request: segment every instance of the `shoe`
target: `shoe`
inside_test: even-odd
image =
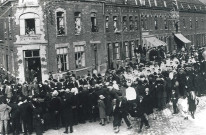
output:
[[[146,126],[146,129],[149,129],[150,127],[151,126]]]
[[[64,131],[63,133],[68,134],[68,131]]]
[[[117,129],[116,128],[115,133],[117,133],[121,130]]]
[[[103,126],[105,126],[105,124],[100,124]]]
[[[139,128],[138,133],[141,133],[143,131],[140,129]]]

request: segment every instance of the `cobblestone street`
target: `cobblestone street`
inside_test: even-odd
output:
[[[206,105],[206,97],[202,97],[201,96],[199,105],[198,105],[195,119],[190,118],[189,116],[189,120],[184,120],[184,119],[180,114],[174,115],[169,115],[172,113],[168,113],[158,112],[157,115],[157,120],[154,120],[150,117],[149,116],[150,129],[145,130],[143,126],[143,132],[139,134],[146,135],[197,135],[202,135],[206,134]],[[76,126],[74,126],[74,131],[71,135],[114,135],[117,133],[113,133],[113,128],[111,123],[104,126],[99,126],[98,122],[94,123],[89,123],[89,122],[85,124],[80,124]],[[132,120],[133,126],[134,124],[133,129],[129,130],[127,128],[125,123],[123,123],[118,134],[119,135],[137,135],[138,127],[138,121],[136,121]],[[64,129],[62,128],[59,130],[50,130],[43,134],[45,135],[64,135]]]

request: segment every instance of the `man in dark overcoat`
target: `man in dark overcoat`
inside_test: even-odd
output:
[[[62,102],[61,111],[62,119],[64,119],[64,123],[65,129],[64,133],[69,133],[68,128],[69,126],[70,128],[70,133],[74,132],[73,131],[73,120],[72,105],[72,96],[73,96],[69,89],[66,89],[64,95],[62,95]]]

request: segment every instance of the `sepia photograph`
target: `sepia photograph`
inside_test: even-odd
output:
[[[0,0],[0,135],[64,135],[68,134],[75,135],[206,135],[206,0]]]

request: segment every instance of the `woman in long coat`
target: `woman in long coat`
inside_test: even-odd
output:
[[[105,124],[104,119],[106,118],[106,114],[105,107],[104,98],[106,98],[102,95],[99,96],[100,99],[98,100],[99,114],[101,121],[100,125],[101,124],[103,127]]]

